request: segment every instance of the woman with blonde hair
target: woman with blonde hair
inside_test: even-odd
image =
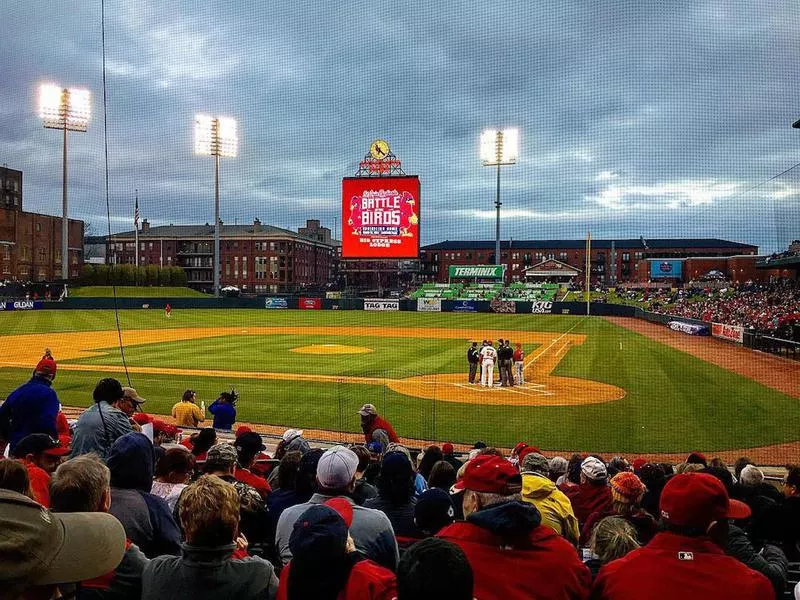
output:
[[[589,544],[592,557],[584,561],[586,565],[591,571],[594,579],[602,566],[610,562],[623,557],[640,546],[637,539],[637,533],[632,524],[620,517],[613,516],[605,518],[598,522],[592,533]]]

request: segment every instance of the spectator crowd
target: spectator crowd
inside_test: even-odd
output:
[[[9,457],[0,460],[0,598],[191,599],[439,600],[594,599],[613,600],[674,598],[767,600],[788,594],[789,561],[800,561],[800,467],[789,467],[780,488],[767,482],[763,472],[745,456],[730,467],[695,451],[677,465],[591,454],[547,458],[537,447],[521,441],[508,453],[479,442],[459,456],[451,442],[413,450],[401,444],[391,424],[370,404],[359,411],[364,438],[362,445],[316,447],[298,430],[286,430],[271,457],[260,434],[240,426],[228,441],[212,427],[190,433],[140,412],[145,400],[112,378],[96,383],[93,405],[72,424],[65,423],[52,387],[56,364],[46,354],[31,380],[12,393],[0,408],[0,435]],[[188,419],[198,416],[189,406],[181,408]]]

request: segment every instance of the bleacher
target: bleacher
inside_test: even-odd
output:
[[[485,300],[489,301],[501,298],[506,300],[521,301],[555,301],[560,285],[546,283],[542,284],[532,283],[512,283],[506,287],[500,283],[449,283],[426,283],[410,294],[410,299],[429,298],[436,298],[448,300]]]

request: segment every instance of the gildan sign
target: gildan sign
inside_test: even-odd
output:
[[[441,298],[418,298],[417,303],[417,312],[441,312]]]
[[[420,195],[420,184],[418,176],[397,176],[399,177],[347,178],[342,179],[342,258],[390,258],[407,259],[418,258],[419,253]]]
[[[399,311],[399,300],[369,299],[364,299],[364,310],[373,311]]]
[[[456,266],[451,265],[448,269],[449,278],[471,278],[494,279],[503,279],[504,265],[478,265]]]
[[[25,310],[43,309],[43,302],[39,301],[25,300],[23,301],[16,301],[0,302],[0,311]]]
[[[743,337],[744,329],[743,327],[716,323],[712,323],[712,336],[743,344]]]

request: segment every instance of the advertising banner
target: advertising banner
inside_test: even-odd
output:
[[[329,291],[327,292],[326,293],[326,298],[329,299],[341,299],[342,295],[342,291]]]
[[[399,300],[385,299],[364,299],[364,310],[371,311],[399,311]]]
[[[710,334],[708,326],[676,321],[671,321],[667,324],[670,329],[692,335],[708,336]]]
[[[471,278],[494,279],[503,280],[504,265],[451,265],[448,269],[449,278]]]
[[[396,177],[381,177],[343,178],[342,183],[342,258],[390,258],[417,259],[419,254],[420,198],[420,184],[418,176],[400,176]]]
[[[473,313],[478,312],[477,306],[474,300],[461,300],[455,302],[452,309],[453,312],[469,312]]]
[[[281,298],[267,297],[265,300],[265,308],[270,309],[284,309],[288,308],[288,303],[285,298]]]
[[[744,329],[743,327],[716,323],[712,323],[712,336],[743,344],[743,337]]]
[[[532,304],[532,308],[531,312],[534,314],[551,314],[553,307],[553,303],[549,301],[533,301]]]
[[[441,298],[418,298],[417,303],[417,312],[441,312]]]
[[[298,301],[298,308],[305,310],[320,310],[322,307],[322,299],[317,297],[300,297]]]
[[[44,301],[22,300],[17,301],[10,301],[0,302],[0,311],[27,310],[42,309],[44,306]]]
[[[492,312],[499,313],[516,313],[516,304],[514,301],[502,300],[492,300],[490,303],[490,308]]]
[[[665,278],[676,279],[682,279],[682,273],[683,261],[679,260],[660,260],[654,259],[650,261],[650,278],[653,279]]]

